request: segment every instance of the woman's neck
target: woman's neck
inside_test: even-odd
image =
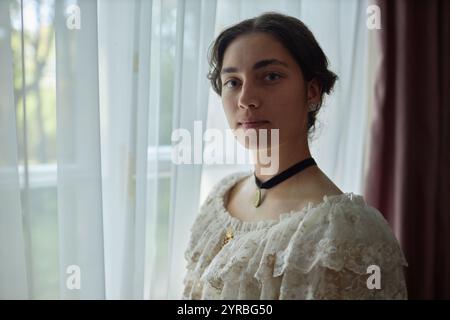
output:
[[[255,162],[254,171],[259,180],[266,181],[272,177],[299,162],[311,156],[308,144],[306,139],[296,139],[269,148],[264,150],[254,150],[254,156]]]

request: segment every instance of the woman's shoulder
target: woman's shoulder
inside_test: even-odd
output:
[[[283,269],[288,263],[293,264],[305,273],[310,271],[317,264],[339,271],[344,268],[360,273],[366,273],[367,267],[374,264],[387,269],[400,265],[408,266],[399,244],[387,221],[377,209],[367,204],[363,196],[352,192],[348,192],[338,195],[324,196],[323,201],[316,205],[309,207],[304,217],[300,222],[287,247],[278,257],[279,267]],[[283,270],[279,270],[280,274]]]
[[[316,206],[314,210],[310,210],[303,221],[303,227],[314,234],[318,237],[330,237],[342,240],[365,241],[370,242],[374,241],[387,240],[396,241],[395,237],[388,223],[380,211],[366,203],[365,199],[362,195],[350,192],[340,194],[323,196],[323,201]]]
[[[191,231],[201,230],[205,228],[210,222],[216,218],[215,214],[219,211],[223,211],[223,204],[224,198],[232,186],[238,182],[238,181],[252,173],[249,171],[240,171],[227,174],[217,180],[210,189],[205,199],[201,204],[192,226]]]
[[[252,170],[241,170],[243,171],[238,171],[226,174],[220,178],[218,180],[213,186],[211,189],[210,195],[214,196],[215,195],[226,192],[229,189],[235,184],[242,179],[252,174]]]
[[[250,175],[252,171],[248,170],[246,171],[240,171],[229,173],[223,176],[216,181],[213,185],[208,193],[206,198],[203,202],[200,208],[200,213],[204,210],[201,210],[215,200],[219,200],[223,198],[230,189],[238,182],[242,179]]]

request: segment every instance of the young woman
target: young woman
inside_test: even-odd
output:
[[[266,13],[255,18],[243,21],[221,32],[212,46],[209,78],[216,93],[221,96],[225,113],[230,127],[236,132],[265,129],[279,129],[279,142],[266,145],[271,157],[278,156],[278,171],[270,175],[263,174],[264,165],[258,159],[252,172],[239,172],[227,176],[214,187],[203,204],[191,230],[191,238],[185,255],[188,263],[183,299],[405,299],[407,295],[403,272],[406,261],[399,245],[388,224],[378,210],[365,204],[363,196],[352,193],[344,193],[320,170],[310,153],[308,141],[325,94],[329,94],[337,77],[329,70],[326,57],[309,29],[299,19],[276,13]],[[262,145],[240,142],[257,154]]]

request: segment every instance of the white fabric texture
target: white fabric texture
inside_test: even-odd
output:
[[[226,210],[228,192],[235,183],[252,173],[245,171],[228,175],[216,184],[201,207],[198,215],[191,229],[191,237],[185,255],[188,265],[184,281],[183,299],[407,299],[407,292],[403,271],[407,263],[403,253],[387,222],[378,210],[366,204],[363,196],[350,192],[340,195],[324,196],[322,202],[315,204],[311,202],[300,211],[293,211],[281,214],[278,220],[244,221],[234,217]],[[367,273],[370,265],[379,266],[381,288],[369,288],[367,283],[373,272]],[[230,227],[235,235],[228,243],[224,244],[226,232]]]
[[[189,241],[189,230],[185,227],[187,220],[192,221],[199,204],[201,166],[176,166],[172,163],[170,134],[174,129],[184,128],[192,132],[195,119],[205,122],[209,87],[207,77],[207,50],[214,37],[216,1],[116,0],[28,1],[0,0],[0,295],[2,299],[162,299],[178,297],[182,289],[183,250],[176,244]],[[79,289],[69,288],[67,284],[74,266],[79,268]],[[40,77],[36,76],[41,57],[48,47],[49,53]],[[68,28],[75,20],[77,11],[80,15],[79,28]],[[53,148],[55,152],[46,158],[35,156]],[[35,135],[38,126],[43,126],[43,136]],[[37,96],[43,97],[40,101],[42,112],[38,110]],[[23,48],[21,42],[22,31],[24,35]],[[27,80],[23,87],[22,77]]]
[[[13,84],[11,80],[13,76],[12,60],[11,39],[6,27],[9,23],[8,8],[8,2],[0,0],[0,108],[0,201],[1,205],[0,214],[0,299],[19,299],[23,296],[23,292],[28,292],[24,234],[22,217],[16,213],[21,211],[19,177],[17,169],[17,146],[15,142],[17,138],[16,118],[14,113],[10,112],[14,103]]]

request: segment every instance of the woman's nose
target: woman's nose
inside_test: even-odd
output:
[[[239,103],[239,107],[244,109],[251,108],[258,108],[260,104],[259,99],[257,95],[256,88],[249,84],[246,84],[242,86],[242,88],[238,103]]]

